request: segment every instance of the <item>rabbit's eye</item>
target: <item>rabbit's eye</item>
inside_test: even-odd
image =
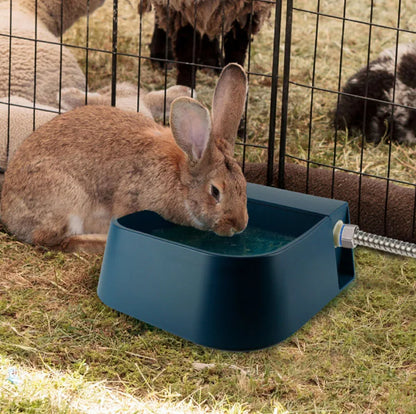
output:
[[[220,192],[218,188],[213,185],[211,185],[211,195],[214,197],[217,202],[217,204],[220,200]]]

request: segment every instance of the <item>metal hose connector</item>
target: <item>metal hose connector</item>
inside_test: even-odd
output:
[[[334,237],[334,242],[336,247],[354,248],[359,245],[379,250],[390,253],[409,257],[416,258],[416,244],[402,241],[395,239],[369,233],[359,230],[358,225],[346,224],[339,220],[334,227],[333,233]]]
[[[376,235],[359,230],[357,230],[354,235],[354,238],[357,244],[363,246],[372,248],[384,251],[389,253],[416,258],[416,244],[402,241],[382,236]]]

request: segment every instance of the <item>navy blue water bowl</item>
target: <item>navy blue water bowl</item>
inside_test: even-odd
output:
[[[283,340],[295,332],[350,283],[355,276],[352,250],[334,247],[333,228],[338,219],[349,224],[348,203],[251,184],[247,184],[249,223],[247,229],[239,235],[228,238],[186,227],[174,225],[153,212],[143,211],[115,219],[111,223],[98,286],[98,295],[105,304],[116,310],[201,345],[224,350],[245,351],[269,347]]]

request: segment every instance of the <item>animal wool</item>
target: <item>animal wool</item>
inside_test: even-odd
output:
[[[348,80],[343,89],[347,95],[341,95],[335,114],[335,124],[338,129],[346,128],[364,131],[367,141],[377,143],[383,138],[387,136],[400,143],[416,144],[416,43],[399,45],[398,50],[396,67],[396,48],[385,49],[375,60],[370,62],[368,66],[361,69]]]

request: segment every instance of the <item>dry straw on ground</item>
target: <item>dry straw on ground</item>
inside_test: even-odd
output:
[[[414,412],[416,372],[416,261],[363,250],[356,251],[357,281],[300,330],[282,344],[267,350],[250,353],[226,353],[200,347],[109,309],[100,302],[95,293],[102,257],[51,252],[19,243],[0,229],[0,411],[5,413],[26,412],[57,413],[113,412],[162,413],[192,412],[251,413],[322,413],[327,412],[376,413],[409,413]],[[319,20],[318,50],[314,77],[313,66],[316,14],[294,11],[291,82],[316,86],[337,91],[341,20],[322,16]],[[338,166],[386,176],[389,145],[362,145],[361,137],[339,132],[335,156],[330,114],[336,101],[335,95],[316,91],[312,105],[310,159],[332,164],[334,157]],[[269,117],[270,81],[274,24],[272,20],[254,40],[251,50],[247,143],[259,145],[267,144]],[[118,58],[118,80],[137,82],[139,65],[138,51],[147,56],[153,22],[150,14],[140,24],[135,1],[119,0],[119,52],[126,54]],[[111,84],[112,2],[107,0],[106,5],[89,18],[89,47],[109,52],[89,51],[72,49],[82,65],[88,61],[88,77],[91,90]],[[311,98],[309,89],[292,84],[289,107],[288,153],[303,158],[308,157]],[[346,23],[342,81],[367,62],[368,24]],[[414,182],[416,148],[391,145],[391,178]],[[152,67],[147,59],[140,61],[140,86],[150,89],[158,89],[174,83],[174,69],[165,73]],[[385,25],[396,25],[398,0],[376,0],[373,21]],[[329,15],[342,16],[344,0],[295,0],[296,8],[318,9]],[[373,27],[371,58],[395,41],[395,31]],[[198,71],[198,98],[209,106],[216,79],[214,74]],[[347,0],[347,17],[357,20],[368,20],[371,1]],[[87,20],[82,18],[63,38],[66,44],[85,45]],[[415,28],[416,3],[402,0],[401,26],[408,29]],[[266,149],[247,148],[247,158],[252,161],[265,160]],[[20,383],[11,383],[7,378],[10,367],[15,367]],[[410,41],[414,35],[403,33],[399,40]],[[280,124],[277,117],[277,139]]]
[[[368,46],[370,41],[370,60],[375,58],[384,48],[396,46],[397,31],[386,27],[397,27],[399,2],[395,0],[364,1],[346,0],[344,35],[341,72],[340,67],[344,1],[318,1],[296,0],[294,4],[291,55],[291,78],[288,121],[288,154],[296,157],[351,170],[413,183],[415,155],[415,148],[382,143],[377,146],[365,143],[360,134],[349,131],[338,131],[335,149],[332,115],[337,99],[336,92],[351,75],[367,64]],[[250,76],[247,115],[247,144],[246,161],[266,161],[267,151],[256,146],[267,146],[269,132],[272,61],[272,49],[274,34],[274,12],[272,17],[252,43],[250,51]],[[175,70],[156,70],[148,59],[150,39],[153,27],[153,15],[148,13],[141,21],[136,12],[136,2],[120,1],[118,45],[118,51],[122,53],[118,60],[117,79],[137,82],[139,73],[141,86],[145,88],[158,89],[174,84]],[[89,86],[93,89],[111,84],[112,3],[108,2],[89,19],[89,47],[109,52],[88,52]],[[416,3],[409,1],[401,1],[399,43],[416,41],[416,34],[407,32],[415,29]],[[198,98],[210,106],[216,76],[209,72],[198,71],[197,80]],[[86,24],[84,20],[76,25],[64,39],[68,44],[86,45]],[[280,76],[276,128],[276,148],[278,148],[280,129],[281,80]],[[87,53],[81,49],[73,49],[80,61],[85,64]],[[283,41],[280,48],[280,75],[283,73]],[[373,26],[369,25],[372,2],[372,15]],[[242,147],[237,147],[238,155],[242,157]],[[312,97],[311,86],[317,87]],[[139,60],[136,56],[140,54],[145,58]],[[317,10],[323,14],[317,18]]]

